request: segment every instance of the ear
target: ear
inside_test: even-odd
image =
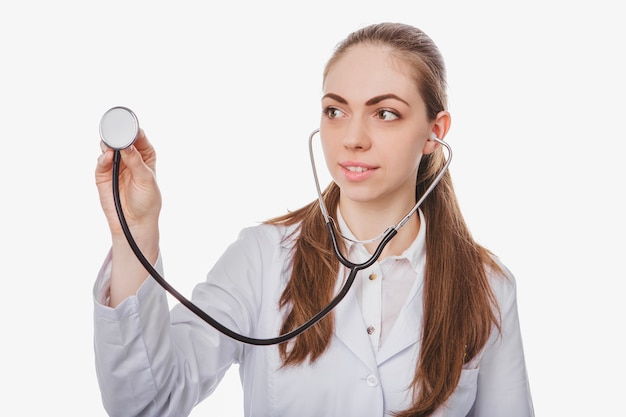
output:
[[[451,123],[451,117],[449,111],[442,111],[437,114],[435,119],[431,125],[431,134],[442,140],[444,139],[450,127]],[[426,142],[423,149],[423,154],[429,154],[435,151],[440,145],[440,144],[433,140],[428,139]]]

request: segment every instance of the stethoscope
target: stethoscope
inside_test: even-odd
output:
[[[304,332],[323,318],[335,308],[344,298],[350,289],[359,271],[366,269],[375,263],[388,243],[416,212],[422,203],[440,181],[450,165],[452,157],[451,147],[446,143],[433,135],[429,139],[437,142],[447,149],[448,155],[444,166],[408,214],[394,226],[390,226],[380,236],[360,243],[366,243],[381,240],[371,257],[362,263],[354,263],[347,259],[341,252],[335,231],[333,220],[329,215],[324,202],[318,178],[313,149],[313,139],[319,133],[319,129],[314,130],[309,137],[309,153],[319,204],[335,253],[341,264],[350,270],[349,274],[342,287],[326,307],[299,327],[278,337],[262,339],[245,336],[235,332],[221,324],[177,291],[159,274],[145,257],[134,240],[127,223],[121,205],[119,189],[119,176],[121,156],[120,151],[132,145],[138,136],[139,130],[138,118],[133,111],[125,107],[118,106],[110,109],[102,116],[99,127],[101,140],[110,148],[114,150],[112,177],[112,187],[114,202],[119,220],[127,241],[137,258],[151,276],[168,292],[176,299],[204,321],[228,337],[247,344],[263,346],[278,344],[288,341]]]

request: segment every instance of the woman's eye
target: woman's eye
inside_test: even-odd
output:
[[[323,113],[330,119],[334,119],[342,117],[344,114],[342,111],[336,108],[332,107],[327,107],[324,111]]]
[[[394,120],[399,118],[399,115],[392,111],[384,109],[380,109],[382,110],[378,110],[376,115],[379,119],[387,121]]]

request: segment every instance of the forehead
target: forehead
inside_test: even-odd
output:
[[[408,98],[419,95],[417,86],[412,71],[406,62],[398,58],[398,54],[392,54],[392,50],[389,46],[379,45],[362,44],[351,47],[337,60],[329,67],[323,86],[324,93],[332,92],[346,98],[362,99],[366,100],[377,95],[392,93]]]

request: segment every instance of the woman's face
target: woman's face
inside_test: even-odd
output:
[[[333,179],[341,189],[341,201],[376,203],[381,205],[398,204],[411,207],[414,203],[417,171],[421,155],[433,151],[432,145],[425,147],[433,125],[427,118],[425,103],[421,97],[406,65],[390,57],[388,48],[381,46],[359,45],[351,48],[329,68],[323,87],[322,112],[320,132],[326,163]]]

